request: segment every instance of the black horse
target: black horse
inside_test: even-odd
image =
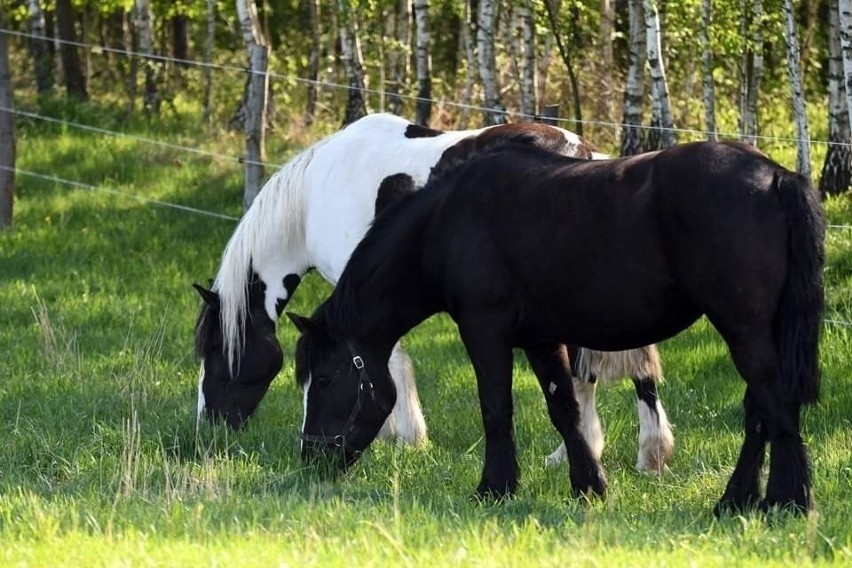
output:
[[[448,173],[397,204],[380,217],[354,251],[331,297],[309,318],[289,314],[302,333],[296,352],[297,379],[306,387],[307,412],[302,434],[302,457],[331,452],[347,467],[371,443],[396,399],[387,364],[393,345],[402,335],[435,312],[448,312],[457,324],[475,371],[485,431],[485,464],[477,492],[484,496],[505,496],[515,492],[519,477],[512,423],[512,347],[523,348],[545,396],[550,418],[566,443],[573,492],[606,493],[605,474],[578,430],[578,409],[563,343],[579,344],[604,351],[634,348],[670,338],[705,314],[727,343],[735,366],[747,384],[744,399],[745,437],[738,463],[715,511],[778,506],[804,511],[812,507],[809,460],[800,433],[800,407],[817,399],[819,388],[818,343],[823,307],[824,222],[817,197],[807,181],[747,146],[734,143],[692,143],[655,153],[601,162],[580,161],[514,143],[499,147]],[[759,477],[767,443],[771,446],[767,492],[761,501]]]

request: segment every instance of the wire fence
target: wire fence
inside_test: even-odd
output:
[[[0,112],[5,112],[29,119],[46,122],[114,138],[124,138],[139,143],[158,147],[177,152],[184,152],[228,163],[252,164],[278,169],[284,164],[266,161],[250,161],[241,156],[230,155],[125,132],[117,131],[41,114],[36,112],[0,106]],[[135,200],[150,205],[181,212],[234,222],[240,221],[238,217],[153,198],[100,185],[96,185],[15,167],[0,166],[2,170],[78,189]],[[66,44],[89,50],[93,54],[110,53],[128,57],[135,57],[147,60],[243,74],[255,73],[246,67],[178,58],[156,54],[147,54],[129,50],[65,40],[53,37],[42,37],[29,33],[0,28],[0,33],[25,39],[47,41],[58,44]],[[673,128],[595,120],[580,120],[564,117],[547,117],[548,121],[563,124],[579,124],[612,129],[616,132],[625,127],[661,131],[667,130],[687,135],[706,137],[712,134],[724,138],[741,138],[741,132],[714,132],[698,129]],[[443,99],[425,98],[393,92],[393,97],[414,102],[428,102],[435,105],[487,113],[494,113],[517,119],[539,120],[545,117],[499,108],[495,108]],[[359,89],[350,85],[331,81],[311,79],[268,71],[268,78],[331,89],[346,90],[360,90],[364,94],[386,96],[390,93],[383,90],[367,88]],[[799,144],[802,140],[794,137],[756,135],[752,137],[759,141],[792,144]],[[852,147],[851,143],[841,143],[811,138],[805,141],[810,145],[835,145]],[[831,317],[824,320],[827,325],[852,327],[852,322]],[[852,225],[828,224],[828,228],[835,230],[851,230]]]

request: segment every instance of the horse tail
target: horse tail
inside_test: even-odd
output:
[[[780,355],[780,371],[784,394],[790,400],[802,403],[812,403],[818,399],[820,384],[818,353],[824,303],[823,279],[825,223],[817,194],[804,176],[785,171],[779,171],[775,178],[776,191],[787,218],[789,233],[790,266],[782,296],[773,324],[773,332]]]

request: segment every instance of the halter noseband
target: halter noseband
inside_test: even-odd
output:
[[[333,436],[307,434],[300,432],[300,439],[304,441],[331,444],[339,448],[348,448],[357,457],[362,453],[349,444],[347,438],[354,428],[355,421],[359,416],[363,406],[361,392],[368,393],[372,401],[378,405],[384,412],[390,413],[385,405],[376,399],[373,385],[368,376],[363,359],[356,352],[351,343],[347,338],[346,345],[352,357],[352,364],[359,374],[359,378],[355,404],[343,426],[341,433]]]

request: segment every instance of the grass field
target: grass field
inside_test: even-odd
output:
[[[344,479],[329,479],[299,463],[297,435],[302,401],[292,379],[295,330],[283,319],[279,332],[285,351],[285,366],[254,419],[239,433],[194,424],[197,366],[191,347],[199,300],[189,285],[212,277],[234,223],[19,175],[14,231],[0,234],[0,565],[337,565],[624,566],[649,565],[768,566],[852,561],[852,326],[826,323],[822,343],[823,395],[820,403],[806,411],[803,430],[812,451],[817,512],[808,518],[729,517],[716,521],[710,512],[731,471],[742,438],[740,400],[744,389],[718,336],[704,320],[660,347],[667,378],[661,393],[676,435],[676,454],[670,472],[656,479],[634,471],[637,425],[632,387],[627,383],[600,388],[599,397],[607,444],[604,457],[611,489],[606,501],[581,502],[571,499],[565,470],[544,468],[544,458],[558,443],[536,384],[522,356],[516,360],[516,431],[523,480],[516,499],[500,505],[480,505],[470,500],[481,469],[482,433],[473,377],[452,322],[444,315],[430,319],[405,339],[416,368],[432,442],[420,451],[376,443]],[[241,171],[238,165],[50,126],[22,123],[18,132],[19,168],[237,216],[241,206]],[[832,229],[828,234],[827,292],[830,321],[852,321],[852,229]],[[330,290],[317,275],[308,276],[290,307],[308,313]],[[166,122],[149,135],[197,146],[202,134]],[[826,204],[830,223],[852,224],[852,200],[843,197]],[[209,136],[206,148],[236,153],[240,141]],[[292,151],[281,139],[271,141],[269,155],[282,162]]]

